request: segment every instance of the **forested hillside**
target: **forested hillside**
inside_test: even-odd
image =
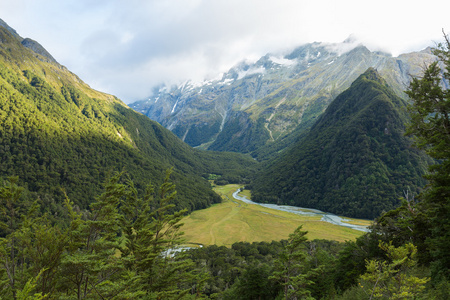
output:
[[[309,241],[301,223],[286,240],[254,243],[237,242],[229,248],[214,246],[191,248],[183,247],[182,217],[190,210],[205,207],[220,199],[211,190],[206,178],[221,179],[223,183],[248,180],[250,171],[260,166],[248,157],[230,153],[203,152],[192,149],[163,127],[134,112],[113,96],[93,90],[51,57],[37,42],[23,39],[0,19],[0,299],[243,299],[427,299],[446,300],[450,298],[450,91],[450,38],[445,35],[446,43],[434,51],[442,64],[432,63],[420,78],[414,78],[407,92],[411,101],[408,115],[406,102],[397,97],[375,69],[369,69],[333,101],[307,134],[298,134],[296,143],[258,173],[253,183],[253,200],[293,204],[362,217],[376,217],[371,230],[356,240],[343,243],[320,240]],[[416,140],[405,137],[405,132]]]
[[[308,134],[277,159],[273,161],[257,175],[253,185],[252,197],[254,201],[294,205],[304,207],[309,207],[344,215],[371,219],[399,205],[401,197],[407,192],[417,193],[426,183],[422,177],[431,161],[424,153],[412,147],[412,140],[404,135],[407,118],[405,101],[396,96],[375,69],[369,69],[354,82],[349,89],[342,93],[333,101]]]
[[[211,173],[222,175],[238,180],[245,176],[245,167],[254,164],[254,160],[233,154],[196,151],[185,144],[168,130],[144,116],[130,109],[115,97],[94,90],[50,57],[41,55],[48,53],[37,42],[25,40],[0,25],[0,177],[18,176],[20,184],[39,197],[46,207],[59,211],[65,191],[72,201],[83,208],[87,208],[95,195],[99,194],[102,184],[115,171],[125,170],[141,191],[149,182],[160,183],[162,175],[169,168],[174,168],[174,179],[178,186],[179,196],[175,201],[178,208],[197,209],[206,207],[221,199],[212,191],[206,179]]]
[[[376,68],[398,96],[405,99],[404,92],[412,76],[419,75],[423,66],[436,59],[429,49],[400,55],[396,58],[387,53],[372,51],[350,38],[341,43],[331,44],[317,42],[300,46],[285,55],[270,53],[253,62],[241,62],[232,68],[219,79],[200,82],[188,81],[178,86],[163,86],[155,88],[153,94],[147,99],[130,104],[131,108],[143,113],[172,131],[188,144],[212,150],[249,153],[261,162],[291,144],[291,135],[310,127],[336,96],[346,90],[357,77],[370,67]]]

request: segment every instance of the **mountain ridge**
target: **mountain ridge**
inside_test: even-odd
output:
[[[0,177],[19,176],[21,184],[43,201],[43,206],[61,206],[64,198],[63,190],[83,210],[100,193],[103,183],[112,172],[126,171],[139,190],[143,191],[148,183],[159,184],[164,176],[165,170],[174,167],[173,178],[177,186],[179,196],[175,202],[177,208],[199,209],[221,200],[213,191],[205,178],[211,173],[239,178],[246,175],[242,168],[255,163],[249,158],[233,154],[206,152],[193,149],[159,124],[132,110],[116,97],[92,89],[77,76],[58,63],[24,46],[21,41],[4,26],[0,27]]]
[[[333,100],[305,137],[292,145],[277,158],[270,161],[256,177],[252,185],[252,200],[259,202],[266,202],[316,208],[325,211],[348,216],[373,219],[380,214],[399,205],[403,192],[409,189],[416,193],[426,183],[422,177],[430,160],[424,153],[411,147],[412,140],[404,136],[404,123],[407,119],[405,101],[397,96],[375,69],[369,68],[345,91]]]
[[[354,41],[334,44],[314,43],[301,46],[281,57],[270,54],[264,56],[254,63],[243,62],[232,68],[218,80],[202,82],[202,84],[186,82],[178,87],[161,87],[147,100],[133,103],[128,106],[157,121],[170,130],[191,146],[220,151],[232,151],[248,153],[259,160],[264,159],[263,150],[271,144],[280,142],[300,125],[307,129],[334,98],[350,86],[353,81],[369,67],[373,67],[377,69],[400,97],[406,97],[403,92],[407,87],[411,75],[418,74],[425,63],[436,59],[430,52],[414,52],[393,57],[389,54],[370,51],[364,46]]]

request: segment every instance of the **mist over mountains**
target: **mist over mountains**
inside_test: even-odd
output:
[[[449,209],[448,116],[449,93],[442,86],[448,87],[450,39],[446,36],[447,46],[434,51],[445,68],[436,63],[430,65],[422,79],[415,78],[407,90],[410,76],[420,74],[422,67],[435,60],[429,49],[396,57],[372,51],[350,39],[340,44],[314,43],[300,47],[283,56],[267,54],[254,63],[242,62],[217,80],[199,83],[188,82],[178,87],[160,87],[150,99],[134,104],[134,108],[152,116],[167,127],[130,108],[116,97],[93,89],[61,64],[38,42],[21,36],[0,19],[0,283],[0,299],[46,298],[111,299],[292,299],[367,299],[370,294],[387,298],[447,299],[450,285],[448,222]],[[265,207],[255,210],[234,196],[240,191],[254,201],[282,205],[294,205],[296,214],[308,208],[324,210],[329,213],[302,216]],[[352,229],[336,230],[334,223],[324,226],[324,218],[335,218],[330,213],[370,220],[339,218],[348,223],[368,226],[369,231],[356,239]],[[207,236],[205,240],[182,239],[181,225],[184,219],[191,237]],[[425,152],[416,148],[411,137],[405,135],[405,127],[424,146]],[[232,238],[226,247],[219,246],[218,235]],[[202,247],[184,247],[194,244]]]
[[[61,195],[57,188],[62,187],[82,206],[87,206],[91,193],[98,192],[101,184],[112,170],[127,170],[142,187],[145,181],[157,180],[157,173],[173,166],[184,199],[177,204],[190,210],[206,207],[219,200],[210,190],[205,180],[211,173],[223,177],[221,182],[248,182],[248,167],[256,164],[251,158],[220,152],[227,151],[248,153],[258,160],[267,162],[254,175],[255,200],[308,206],[342,214],[372,218],[381,212],[396,205],[403,187],[415,191],[425,183],[420,179],[428,162],[420,153],[409,150],[410,142],[402,136],[402,126],[407,120],[403,93],[412,75],[420,73],[422,66],[436,59],[428,50],[393,57],[386,53],[372,52],[351,38],[339,44],[314,43],[302,46],[283,56],[267,54],[254,63],[243,62],[226,72],[220,80],[197,83],[188,82],[178,87],[162,87],[149,99],[130,106],[158,121],[177,135],[181,140],[155,122],[130,109],[115,97],[93,90],[56,61],[38,42],[20,37],[14,29],[1,22],[2,85],[7,93],[3,93],[2,152],[5,156],[10,148],[13,154],[2,158],[2,176],[19,175],[32,192]],[[380,108],[387,102],[375,102],[371,107],[379,106],[371,116],[362,116],[358,110],[346,109],[346,119],[362,118],[359,123],[332,122],[325,126],[319,125],[331,120],[327,108],[343,97],[341,93],[355,84],[355,80],[364,72],[383,87],[383,95],[396,107],[392,110]],[[334,179],[327,173],[336,174],[341,171],[347,176],[368,179],[366,172],[372,163],[388,184],[377,182],[362,185],[371,188],[370,194],[361,192],[345,178]],[[330,205],[331,193],[341,190],[340,200],[349,197],[348,186],[355,195],[349,198],[353,205]],[[314,169],[304,173],[291,170],[290,164],[302,163],[307,159],[313,162]],[[350,155],[344,164],[332,163],[335,169],[323,164],[324,149],[330,149],[326,159],[337,162]],[[352,98],[355,108],[368,101],[364,90]],[[331,140],[326,134],[334,131],[336,136],[345,127],[343,138]],[[382,141],[377,134],[384,128],[390,132]],[[390,194],[381,200],[372,200],[374,194]],[[303,152],[304,147],[316,149],[313,156]],[[221,151],[215,152],[192,149],[182,141],[198,148]],[[358,142],[370,136],[369,148]],[[363,122],[364,128],[375,127],[368,133],[358,129]],[[353,161],[362,153],[366,153],[362,163]],[[13,103],[9,100],[12,94],[18,97]],[[378,122],[387,114],[389,121]],[[392,130],[387,124],[397,124]],[[310,183],[312,177],[319,180]]]
[[[261,156],[264,148],[276,142],[279,143],[298,127],[308,128],[338,94],[347,89],[356,78],[370,67],[375,68],[388,83],[399,97],[406,98],[404,92],[412,76],[419,75],[424,66],[435,59],[428,48],[423,51],[404,54],[394,57],[386,53],[371,51],[353,39],[348,39],[342,43],[335,44],[315,43],[304,45],[283,56],[265,55],[254,63],[242,62],[224,74],[221,79],[199,83],[187,82],[179,86],[157,88],[147,100],[139,101],[128,106],[146,115],[169,129],[189,145],[205,149],[249,153],[256,157]]]

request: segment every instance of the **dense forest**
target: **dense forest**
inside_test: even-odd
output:
[[[370,211],[377,217],[369,232],[356,240],[343,243],[321,240],[308,241],[301,225],[283,241],[233,244],[231,248],[212,246],[193,248],[184,247],[181,218],[191,210],[202,208],[221,200],[212,191],[207,179],[216,179],[222,183],[248,181],[256,163],[248,157],[230,153],[203,152],[188,147],[166,129],[129,109],[116,98],[93,90],[59,64],[23,46],[17,36],[0,26],[0,262],[0,299],[450,299],[450,118],[450,39],[433,51],[440,61],[430,65],[421,78],[414,78],[407,92],[411,100],[407,127],[402,126],[404,101],[393,96],[374,70],[369,70],[345,93],[337,98],[308,134],[318,136],[298,147],[309,147],[298,155],[334,150],[345,159],[331,164],[333,173],[354,172],[346,163],[347,158],[367,163],[365,173],[355,173],[358,178],[330,184],[322,182],[315,170],[300,184],[329,188],[336,199],[362,185],[370,192],[379,184],[388,191],[372,202]],[[357,132],[361,133],[359,145],[350,145],[355,151],[345,156],[340,143]],[[402,194],[397,186],[383,186],[395,176],[404,180],[398,186],[410,186]],[[405,131],[430,158],[424,156],[400,135]],[[368,207],[351,202],[358,214],[366,213]],[[415,180],[429,164],[425,177],[429,184]],[[329,123],[345,127],[341,132],[333,131]],[[407,165],[417,163],[414,174]],[[283,175],[282,171],[270,175],[272,179]],[[318,168],[321,159],[309,161]],[[285,173],[305,171],[286,168]],[[348,127],[339,123],[349,118]],[[321,128],[325,135],[319,135],[316,128]],[[334,137],[330,143],[324,141],[330,136]]]
[[[63,206],[61,200],[64,196],[62,190],[81,208],[87,208],[94,197],[101,192],[102,185],[112,172],[125,170],[140,190],[149,182],[161,183],[160,175],[167,169],[174,167],[173,177],[181,197],[175,203],[178,209],[186,208],[190,211],[206,207],[220,201],[220,197],[214,193],[206,179],[212,174],[223,176],[230,181],[238,181],[249,175],[245,168],[256,164],[251,158],[238,154],[200,151],[187,146],[172,133],[148,118],[131,110],[113,96],[94,91],[62,66],[24,47],[6,28],[0,27],[0,115],[0,178],[16,175],[23,186],[40,198],[41,206],[52,207],[53,213],[61,212]]]
[[[308,133],[292,145],[287,151],[268,163],[257,175],[252,185],[252,200],[259,202],[274,203],[316,208],[324,211],[356,217],[372,219],[400,204],[399,199],[406,192],[416,193],[427,183],[422,177],[431,161],[425,153],[412,147],[412,139],[404,136],[405,132],[404,123],[408,120],[405,101],[398,97],[381,77],[376,70],[371,68],[359,77],[350,88],[338,96],[328,107]]]
[[[214,246],[187,249],[183,247],[181,219],[186,211],[171,212],[176,192],[168,171],[160,187],[148,186],[142,198],[125,173],[114,174],[105,186],[102,194],[94,199],[89,210],[79,210],[68,197],[64,200],[69,221],[52,223],[47,213],[41,213],[36,200],[32,201],[17,184],[17,177],[6,180],[0,188],[0,199],[2,206],[0,241],[0,298],[5,299],[367,299],[371,298],[384,299],[447,299],[450,291],[447,263],[448,249],[442,243],[438,257],[430,245],[438,241],[432,233],[443,224],[433,222],[424,204],[405,200],[402,206],[380,217],[372,227],[370,232],[353,242],[342,243],[324,240],[308,241],[301,226],[291,234],[287,240],[249,243],[241,242],[233,244],[231,248]]]

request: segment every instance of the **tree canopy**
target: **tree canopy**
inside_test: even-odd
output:
[[[450,89],[450,37],[444,33],[445,42],[440,44],[433,52],[439,59],[426,68],[422,77],[413,79],[407,92],[412,101],[410,106],[411,122],[408,128],[408,133],[416,136],[416,144],[423,149],[432,157],[437,159],[438,163],[430,167],[427,177],[430,183],[421,196],[423,207],[430,221],[429,234],[427,240],[434,267],[434,272],[449,279],[450,273],[450,221],[449,217],[450,213]]]

